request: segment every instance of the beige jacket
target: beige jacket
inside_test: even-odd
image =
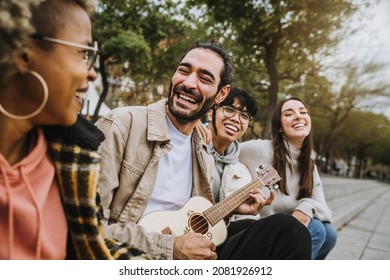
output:
[[[142,250],[158,259],[173,259],[173,246],[174,240],[173,236],[146,232],[143,227],[136,224],[143,214],[154,187],[157,174],[159,159],[172,149],[166,118],[166,101],[162,100],[145,107],[138,107],[134,106],[117,108],[99,120],[96,125],[105,133],[106,139],[99,148],[101,156],[101,171],[99,182],[105,221],[105,234]],[[193,195],[203,196],[213,201],[211,190],[214,161],[202,139],[199,131],[195,128],[192,135],[193,165]]]
[[[219,194],[220,200],[222,200],[229,196],[237,190],[242,188],[251,182],[252,180],[251,174],[246,166],[240,162],[232,164],[227,164],[225,165],[221,180]],[[260,219],[260,214],[254,215],[240,215],[236,214],[231,217],[231,221],[242,219]]]

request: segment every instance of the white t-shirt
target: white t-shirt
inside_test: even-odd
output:
[[[171,122],[166,116],[170,136],[173,149],[162,157],[159,161],[158,171],[155,186],[147,206],[143,214],[144,215],[157,210],[178,210],[190,199],[192,190],[192,158],[191,139],[192,133],[188,136],[181,133]]]

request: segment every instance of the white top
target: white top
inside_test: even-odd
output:
[[[286,143],[290,152],[292,162],[293,170],[286,168],[286,176],[287,180],[286,184],[290,195],[284,195],[278,190],[275,191],[276,196],[271,205],[263,207],[263,208],[260,212],[261,217],[269,216],[275,213],[285,213],[292,214],[294,210],[299,210],[312,218],[314,217],[322,221],[326,221],[331,222],[332,213],[327,205],[324,194],[321,180],[316,166],[314,167],[313,176],[313,194],[311,198],[296,199],[299,189],[299,181],[300,177],[298,171],[298,161],[297,161],[300,151],[290,144]],[[258,139],[244,142],[240,144],[240,161],[247,166],[251,173],[253,179],[257,175],[253,170],[261,164],[265,166],[272,164],[273,156],[273,151],[272,142],[269,140],[262,140]]]
[[[183,134],[178,130],[174,126],[171,122],[168,117],[166,117],[170,136],[173,149],[162,157],[159,161],[158,171],[155,185],[151,197],[143,214],[144,215],[151,212],[159,210],[179,210],[190,198],[192,190],[192,158],[191,139],[192,133],[188,136]]]

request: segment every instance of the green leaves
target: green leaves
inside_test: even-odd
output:
[[[136,65],[131,66],[137,68],[136,64],[142,65],[142,67],[149,68],[151,63],[151,50],[149,46],[143,37],[137,34],[130,30],[128,30],[118,33],[111,37],[106,39],[103,46],[102,45],[104,55],[106,56],[110,63],[120,63],[129,62]],[[139,70],[138,68],[133,70]]]

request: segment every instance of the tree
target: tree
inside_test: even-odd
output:
[[[377,129],[379,134],[379,138],[375,140],[375,145],[369,148],[368,153],[372,160],[373,164],[380,164],[390,166],[390,120],[385,117],[386,116],[382,116],[377,123],[370,124]]]
[[[252,82],[260,93],[265,87],[268,92],[268,108],[263,137],[270,137],[270,120],[277,101],[281,80],[296,82],[300,80],[302,76],[316,70],[318,63],[316,59],[316,54],[325,48],[334,46],[339,40],[334,31],[341,27],[342,22],[350,16],[357,8],[353,0],[330,0],[326,1],[318,0],[290,1],[277,0],[255,1],[247,0],[243,1],[206,0],[197,2],[205,3],[217,23],[213,31],[225,40],[235,40],[242,46],[241,51],[234,54],[238,63],[248,66],[257,74],[257,80]],[[245,80],[246,76],[240,76],[237,80]]]
[[[96,12],[93,17],[94,29],[94,35],[99,44],[99,61],[98,70],[101,75],[103,88],[99,101],[92,120],[94,122],[97,120],[100,107],[107,95],[109,88],[107,67],[113,64],[123,64],[128,61],[135,66],[132,71],[137,74],[137,70],[141,70],[141,64],[145,68],[149,68],[151,59],[150,49],[144,38],[140,34],[140,28],[135,20],[142,11],[139,7],[145,6],[147,2],[142,0],[132,1],[113,0],[107,1],[102,0],[100,3]]]
[[[357,108],[359,103],[367,97],[383,93],[387,86],[385,85],[373,83],[374,77],[380,73],[381,66],[376,64],[369,64],[362,67],[358,67],[353,65],[346,65],[341,73],[346,76],[335,80],[340,81],[345,80],[338,86],[328,84],[321,88],[325,91],[315,91],[313,97],[313,92],[304,91],[306,96],[304,97],[313,112],[315,125],[323,128],[322,132],[316,138],[316,142],[317,152],[320,158],[325,158],[325,164],[322,171],[327,172],[330,161],[333,157],[332,155],[334,143],[334,138],[337,134],[341,125],[349,118],[349,114],[353,109]],[[324,121],[327,125],[322,124]]]
[[[389,134],[384,134],[382,125],[390,122],[384,116],[368,112],[357,110],[353,110],[350,113],[350,117],[341,126],[333,140],[334,145],[338,147],[341,155],[348,159],[348,163],[351,164],[351,160],[353,157],[355,162],[354,171],[354,178],[360,178],[367,165],[367,161],[381,162],[383,158],[380,154],[376,154],[376,151],[387,152],[389,152],[389,145],[381,146],[386,143],[385,140],[390,141]]]
[[[189,36],[185,35],[192,27],[186,22],[188,17],[182,18],[174,16],[179,14],[177,3],[173,1],[123,0],[101,0],[93,19],[94,25],[94,34],[99,44],[99,73],[101,74],[103,87],[98,106],[95,111],[93,121],[97,119],[100,105],[105,99],[109,90],[109,76],[121,80],[127,76],[135,83],[135,94],[128,93],[128,96],[123,98],[125,102],[133,100],[144,100],[143,95],[150,93],[156,93],[158,85],[164,85],[172,70],[177,58],[172,58],[177,54],[177,49],[181,49]]]

